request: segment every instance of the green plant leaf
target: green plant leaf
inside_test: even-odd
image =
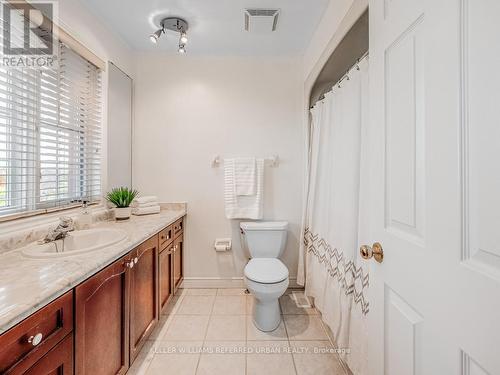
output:
[[[126,187],[117,187],[119,188],[114,188],[106,194],[106,199],[117,207],[120,208],[124,208],[129,207],[132,202],[138,194],[137,190]]]

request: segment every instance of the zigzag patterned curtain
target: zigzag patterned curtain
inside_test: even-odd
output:
[[[366,374],[366,316],[369,312],[369,304],[367,290],[369,283],[368,262],[364,262],[359,255],[359,247],[367,229],[363,221],[366,216],[365,203],[368,171],[364,170],[367,156],[363,151],[367,149],[365,136],[368,104],[368,60],[366,59],[348,73],[348,77],[330,91],[311,111],[312,118],[309,135],[309,180],[306,211],[304,215],[303,240],[301,250],[306,266],[298,271],[305,270],[305,280],[306,294],[314,298],[315,305],[321,311],[324,321],[329,325],[336,340],[338,348],[347,349],[349,353],[341,356],[355,374]]]

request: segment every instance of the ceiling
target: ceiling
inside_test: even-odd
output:
[[[178,16],[189,22],[189,41],[187,47],[188,54],[207,56],[213,55],[274,56],[297,56],[303,54],[330,0],[162,0],[79,0],[104,22],[134,49],[140,51],[152,51],[157,50],[167,53],[177,53],[178,36],[171,32],[164,34],[156,45],[149,41],[149,35],[159,27],[160,20],[168,16]],[[281,9],[276,32],[265,34],[250,33],[244,30],[244,12],[245,8],[266,8]]]

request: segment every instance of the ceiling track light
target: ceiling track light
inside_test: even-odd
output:
[[[150,39],[152,43],[156,44],[162,33],[165,34],[167,29],[176,32],[180,33],[179,41],[179,45],[178,52],[182,54],[186,52],[185,46],[188,41],[187,33],[188,27],[188,23],[184,20],[180,18],[176,17],[170,17],[163,19],[160,23],[161,28],[156,31],[150,35]]]

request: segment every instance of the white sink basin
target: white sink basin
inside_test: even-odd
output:
[[[70,232],[66,238],[49,243],[41,244],[34,243],[22,249],[21,251],[23,255],[32,258],[56,258],[80,255],[109,247],[127,239],[127,233],[121,229],[101,228],[92,229]]]

